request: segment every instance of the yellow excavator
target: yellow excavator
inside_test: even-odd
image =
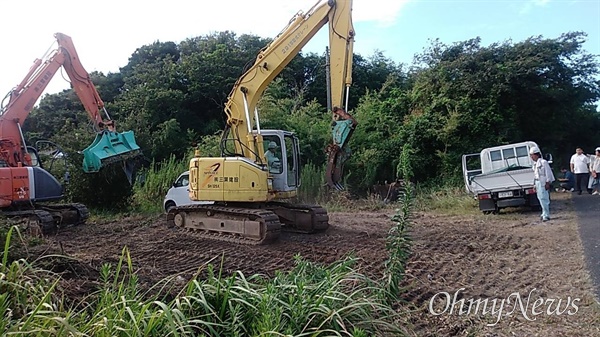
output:
[[[309,233],[324,231],[330,226],[327,212],[322,206],[293,203],[300,183],[300,150],[298,138],[290,131],[261,129],[257,105],[265,89],[325,24],[329,23],[329,46],[327,54],[328,93],[332,116],[332,142],[327,148],[327,160],[326,181],[332,189],[342,189],[341,180],[342,165],[348,154],[346,147],[349,138],[356,125],[356,121],[347,111],[347,98],[351,83],[354,31],[352,20],[352,0],[329,0],[317,2],[309,11],[296,14],[274,40],[260,51],[254,64],[238,79],[229,95],[225,108],[227,123],[221,142],[221,157],[202,157],[198,150],[190,163],[189,195],[192,200],[212,202],[211,204],[195,204],[171,208],[167,214],[167,225],[198,231],[202,235],[215,239],[247,244],[265,244],[276,240],[282,230]],[[342,106],[346,96],[346,106]]]

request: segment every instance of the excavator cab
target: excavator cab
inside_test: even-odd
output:
[[[262,130],[263,142],[265,149],[265,156],[267,163],[268,170],[273,179],[273,190],[277,193],[295,193],[300,184],[300,161],[299,140],[292,132],[280,130]]]

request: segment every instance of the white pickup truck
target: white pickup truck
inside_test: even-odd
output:
[[[480,153],[462,155],[462,162],[465,185],[467,191],[475,196],[479,203],[479,209],[485,213],[497,213],[500,209],[508,207],[527,206],[535,208],[540,207],[534,188],[534,181],[533,162],[529,155],[529,148],[538,147],[536,143],[531,141],[505,145],[483,149]],[[551,164],[551,156],[547,157]]]

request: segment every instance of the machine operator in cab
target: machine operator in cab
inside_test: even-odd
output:
[[[276,156],[276,151],[278,147],[277,143],[273,141],[269,141],[268,148],[264,155],[267,161],[268,168],[270,173],[281,173],[281,166],[280,159]]]

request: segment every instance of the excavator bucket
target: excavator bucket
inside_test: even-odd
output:
[[[135,140],[133,131],[128,131],[119,133],[111,131],[105,130],[96,135],[96,137],[92,144],[83,150],[84,157],[83,162],[83,172],[90,173],[98,172],[101,168],[114,163],[122,162],[128,178],[131,183],[133,172],[132,162],[134,158],[141,155],[141,151]]]

